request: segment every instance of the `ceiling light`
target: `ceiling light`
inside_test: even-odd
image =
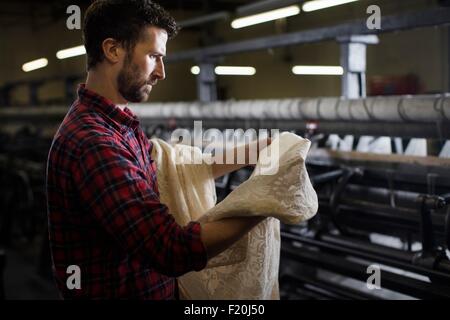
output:
[[[56,54],[57,58],[60,59],[64,59],[81,55],[86,54],[86,51],[84,45],[79,45],[81,46],[78,46],[62,50],[58,51]]]
[[[251,76],[255,74],[257,70],[253,67],[244,66],[217,66],[215,69],[215,74],[218,75],[234,75],[247,76]],[[198,66],[193,66],[191,69],[191,73],[195,75],[201,74],[200,73],[200,67]]]
[[[255,74],[256,73],[256,69],[252,67],[246,67],[226,66],[219,66],[215,68],[215,73],[218,75],[234,75],[251,76]]]
[[[240,18],[233,20],[231,24],[232,28],[237,29],[253,25],[270,21],[287,17],[296,15],[300,13],[300,7],[297,5],[287,7],[269,11],[262,13]]]
[[[295,66],[292,68],[292,72],[297,75],[343,75],[344,71],[342,67],[340,66]]]
[[[193,66],[191,69],[191,73],[195,75],[198,75],[200,72],[200,67],[198,66]]]
[[[24,72],[28,72],[41,68],[46,67],[48,64],[48,60],[45,58],[39,58],[41,59],[34,60],[23,64],[22,69]]]
[[[302,9],[303,11],[308,12],[309,12],[326,8],[330,7],[349,3],[354,2],[359,0],[311,0],[313,1],[308,1],[303,4]]]

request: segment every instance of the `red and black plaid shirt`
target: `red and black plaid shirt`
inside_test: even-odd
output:
[[[193,222],[183,228],[176,223],[165,205],[161,204],[157,187],[155,163],[150,159],[151,145],[141,129],[137,119],[127,107],[123,110],[106,99],[80,85],[78,92],[78,100],[73,104],[56,134],[49,154],[47,172],[47,188],[50,243],[57,285],[64,298],[116,299],[120,298],[155,299],[176,299],[176,277],[190,271],[203,269],[207,261],[206,251],[200,237],[201,226]],[[67,269],[72,265],[78,266],[81,271],[81,289],[69,289],[66,283],[71,274]]]

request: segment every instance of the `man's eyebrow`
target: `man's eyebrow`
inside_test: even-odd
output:
[[[156,51],[150,51],[151,56],[152,55],[155,55],[163,57],[166,57],[166,54],[161,53]]]

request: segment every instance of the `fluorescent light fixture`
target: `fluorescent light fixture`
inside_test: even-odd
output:
[[[326,8],[330,7],[349,3],[354,2],[359,0],[314,0],[306,2],[305,2],[302,7],[302,11],[309,12]]]
[[[215,73],[218,75],[234,75],[251,76],[255,74],[257,70],[253,67],[246,67],[226,66],[219,66],[215,68]]]
[[[292,68],[292,72],[297,75],[343,75],[344,71],[342,67],[340,66],[295,66]]]
[[[23,64],[22,69],[24,72],[28,72],[41,68],[46,67],[48,64],[48,60],[45,58],[39,58],[41,59],[34,60]]]
[[[253,67],[243,66],[245,67],[239,66],[217,66],[215,69],[215,74],[218,75],[234,75],[247,76],[251,76],[255,74],[257,70]],[[200,67],[198,66],[195,66],[191,67],[191,73],[197,76],[200,72]]]
[[[191,69],[191,73],[195,75],[198,75],[200,72],[200,67],[198,66],[193,66]]]
[[[273,10],[262,13],[240,18],[233,20],[231,24],[232,28],[237,29],[257,24],[279,19],[287,17],[296,15],[300,13],[300,8],[298,5],[294,5],[283,8]]]
[[[86,51],[84,45],[79,45],[81,46],[78,46],[62,50],[61,50],[56,53],[56,57],[59,59],[64,59],[81,55],[86,54]]]

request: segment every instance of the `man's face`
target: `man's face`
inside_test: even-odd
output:
[[[165,79],[165,72],[163,60],[166,54],[166,45],[168,38],[167,32],[163,29],[155,27],[146,27],[140,39],[133,50],[127,54],[124,60],[123,66],[118,75],[118,89],[121,95],[129,102],[142,102],[147,100],[151,91],[153,86],[156,85],[157,81]]]

